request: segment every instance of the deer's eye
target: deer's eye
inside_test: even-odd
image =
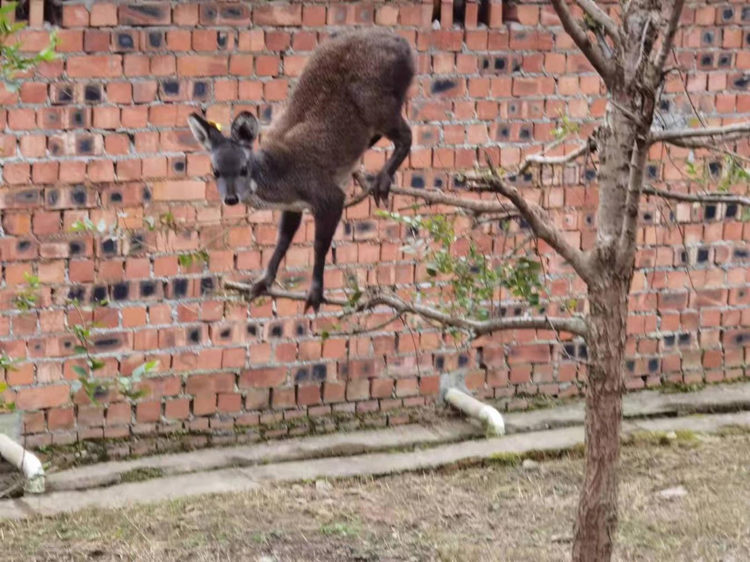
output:
[[[219,178],[221,175],[219,171],[218,170],[214,170],[214,176],[215,178]]]
[[[245,178],[248,174],[248,169],[245,165],[240,171],[240,175]]]

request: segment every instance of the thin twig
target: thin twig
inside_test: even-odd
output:
[[[544,151],[540,154],[534,154],[527,156],[524,160],[517,173],[519,175],[523,174],[533,165],[565,165],[575,160],[596,150],[596,141],[592,136],[582,145],[568,155],[560,156],[544,156]]]
[[[642,193],[648,195],[658,196],[663,198],[686,202],[692,202],[706,204],[716,203],[735,204],[743,206],[750,206],[750,197],[731,194],[715,193],[688,194],[656,189],[652,187],[644,187]]]
[[[571,37],[576,44],[608,86],[610,84],[612,75],[612,68],[608,61],[598,46],[591,42],[585,30],[573,16],[567,6],[564,0],[552,0],[552,4],[558,15],[565,30]]]
[[[386,320],[371,327],[359,327],[351,330],[331,331],[327,332],[329,337],[335,337],[354,336],[379,331],[393,322],[399,319],[402,315],[401,313],[396,313]]]
[[[660,142],[672,143],[686,139],[708,137],[718,141],[727,140],[727,138],[739,138],[743,136],[750,135],[750,122],[744,122],[725,126],[700,128],[692,128],[665,130],[652,130],[649,137],[649,144],[654,144]]]
[[[602,27],[615,42],[616,44],[620,41],[619,29],[615,21],[611,18],[592,0],[576,0],[577,4],[598,24]]]
[[[674,0],[674,2],[667,26],[667,30],[661,46],[654,63],[654,78],[655,83],[651,85],[655,88],[663,79],[664,75],[664,66],[668,55],[672,48],[674,42],[674,38],[678,27],[680,18],[684,5],[684,0]]]
[[[563,232],[554,224],[546,210],[535,204],[528,202],[520,193],[516,187],[509,185],[496,173],[488,155],[485,155],[488,161],[488,166],[490,170],[490,175],[470,176],[466,178],[471,182],[499,193],[512,202],[529,225],[535,234],[555,249],[576,271],[587,283],[593,278],[587,254],[574,247],[565,240]]]

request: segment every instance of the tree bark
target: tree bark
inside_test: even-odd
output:
[[[623,374],[629,292],[634,270],[636,223],[648,147],[647,143],[655,106],[656,92],[647,79],[651,52],[658,32],[659,1],[654,0],[633,0],[624,12],[621,42],[616,45],[613,63],[617,71],[607,74],[610,102],[599,136],[600,155],[599,202],[597,213],[597,236],[592,258],[593,281],[588,283],[589,315],[588,354],[588,381],[586,395],[585,439],[586,457],[585,475],[578,506],[572,557],[575,562],[606,562],[611,560],[617,528],[617,469],[619,460],[624,382]]]
[[[638,142],[650,125],[650,115],[641,121],[634,120],[624,112],[631,110],[625,96],[614,93],[623,103],[620,108],[610,105],[600,136],[599,208],[597,212],[598,232],[592,259],[593,281],[588,283],[589,314],[588,353],[588,377],[586,395],[585,442],[586,454],[585,474],[578,507],[572,558],[575,562],[605,562],[611,559],[617,527],[617,470],[619,458],[624,382],[623,372],[629,293],[634,270],[634,254],[630,244],[621,245],[621,236],[626,226],[628,207],[638,203],[641,190],[631,191],[631,184],[640,185],[645,165]]]
[[[590,312],[589,321],[588,354],[589,362],[586,398],[585,437],[586,459],[585,474],[578,505],[573,551],[573,560],[579,562],[600,562],[610,560],[617,527],[617,471],[620,449],[620,438],[624,381],[622,373],[626,332],[627,301],[631,278],[610,278],[603,288],[595,288],[589,291]]]
[[[597,213],[597,237],[592,259],[593,281],[588,283],[589,314],[588,353],[588,377],[586,395],[585,439],[586,461],[584,481],[579,500],[572,557],[575,562],[605,562],[611,560],[617,528],[617,469],[619,461],[624,383],[623,373],[629,293],[634,271],[635,224],[646,158],[645,138],[651,125],[654,101],[649,92],[629,90],[629,85],[615,82],[616,91],[611,93],[614,100],[610,105],[600,135],[599,207]]]

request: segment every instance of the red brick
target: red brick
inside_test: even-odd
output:
[[[53,385],[43,387],[23,389],[18,390],[16,396],[15,401],[16,407],[20,410],[31,410],[55,407],[70,402],[70,388],[66,385]]]
[[[75,414],[73,408],[69,407],[70,408],[56,408],[50,409],[47,415],[48,419],[48,427],[50,431],[73,428],[75,424]]]
[[[297,403],[301,406],[306,406],[318,404],[321,402],[321,389],[320,385],[299,385],[297,391]]]
[[[253,8],[252,20],[255,25],[266,26],[298,26],[302,24],[302,4],[287,4],[280,2],[268,2],[261,4],[256,4]]]
[[[123,71],[122,60],[122,55],[110,55],[90,56],[75,56],[67,57],[66,61],[66,68],[69,76],[73,77],[88,78],[109,78],[121,76]]]
[[[359,380],[350,380],[346,385],[346,401],[364,400],[370,398],[370,382],[366,379],[361,379]]]
[[[193,414],[197,416],[212,414],[216,411],[217,396],[214,394],[203,394],[196,396],[193,400]]]
[[[93,27],[108,27],[117,25],[117,6],[113,4],[97,2],[91,6],[90,21],[90,25]]]
[[[242,408],[242,395],[235,393],[224,393],[218,395],[218,411],[226,413],[239,412]]]
[[[161,401],[148,401],[137,404],[136,411],[136,419],[138,423],[146,423],[159,421],[161,417]]]
[[[228,68],[228,57],[223,55],[189,55],[177,58],[177,71],[180,76],[186,76],[190,77],[197,76],[218,76],[227,74]]]
[[[155,183],[153,189],[153,198],[158,201],[161,200],[169,201],[178,200],[200,200],[205,199],[205,183],[200,181],[188,180],[169,180]]]
[[[119,6],[119,21],[120,25],[131,26],[142,26],[165,25],[171,23],[171,10],[169,5],[161,2],[140,2],[132,4]]]
[[[84,5],[63,5],[62,20],[63,27],[86,27],[89,23],[89,13]]]
[[[190,394],[196,394],[209,392],[214,393],[231,392],[234,388],[235,381],[233,373],[215,373],[217,374],[198,375],[194,375],[188,378],[186,384],[185,391]]]
[[[175,420],[187,419],[190,414],[190,401],[185,398],[177,398],[175,399],[167,400],[165,403],[165,412],[164,414],[165,418]]]
[[[286,379],[286,369],[280,368],[262,368],[258,369],[252,369],[244,371],[240,374],[239,384],[240,388],[257,387],[273,387],[282,384]]]
[[[371,396],[374,398],[384,398],[389,397],[393,394],[394,383],[393,379],[381,379],[372,379],[371,384]]]
[[[295,391],[294,387],[284,387],[280,388],[273,388],[271,392],[271,406],[276,409],[283,408],[292,408],[295,404]]]
[[[345,400],[346,384],[339,382],[325,382],[323,385],[323,398],[325,403],[338,402],[342,402]]]

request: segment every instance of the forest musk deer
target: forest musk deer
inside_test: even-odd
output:
[[[242,112],[233,120],[229,139],[215,126],[194,112],[188,119],[191,130],[198,141],[209,151],[219,193],[225,205],[245,203],[255,208],[282,210],[276,246],[263,276],[252,285],[250,297],[254,298],[266,292],[274,282],[278,268],[300,224],[303,210],[311,211],[315,221],[314,264],[311,284],[304,307],[306,313],[310,307],[317,312],[323,299],[323,277],[325,261],[344,207],[345,191],[363,154],[383,136],[394,142],[394,150],[370,186],[377,205],[386,200],[395,172],[410,151],[412,137],[410,128],[402,115],[406,95],[414,75],[414,63],[411,47],[405,39],[383,29],[372,29],[365,31],[345,32],[322,43],[311,56],[292,93],[285,110],[264,133],[257,151],[252,148],[260,128],[258,120],[248,112]]]

